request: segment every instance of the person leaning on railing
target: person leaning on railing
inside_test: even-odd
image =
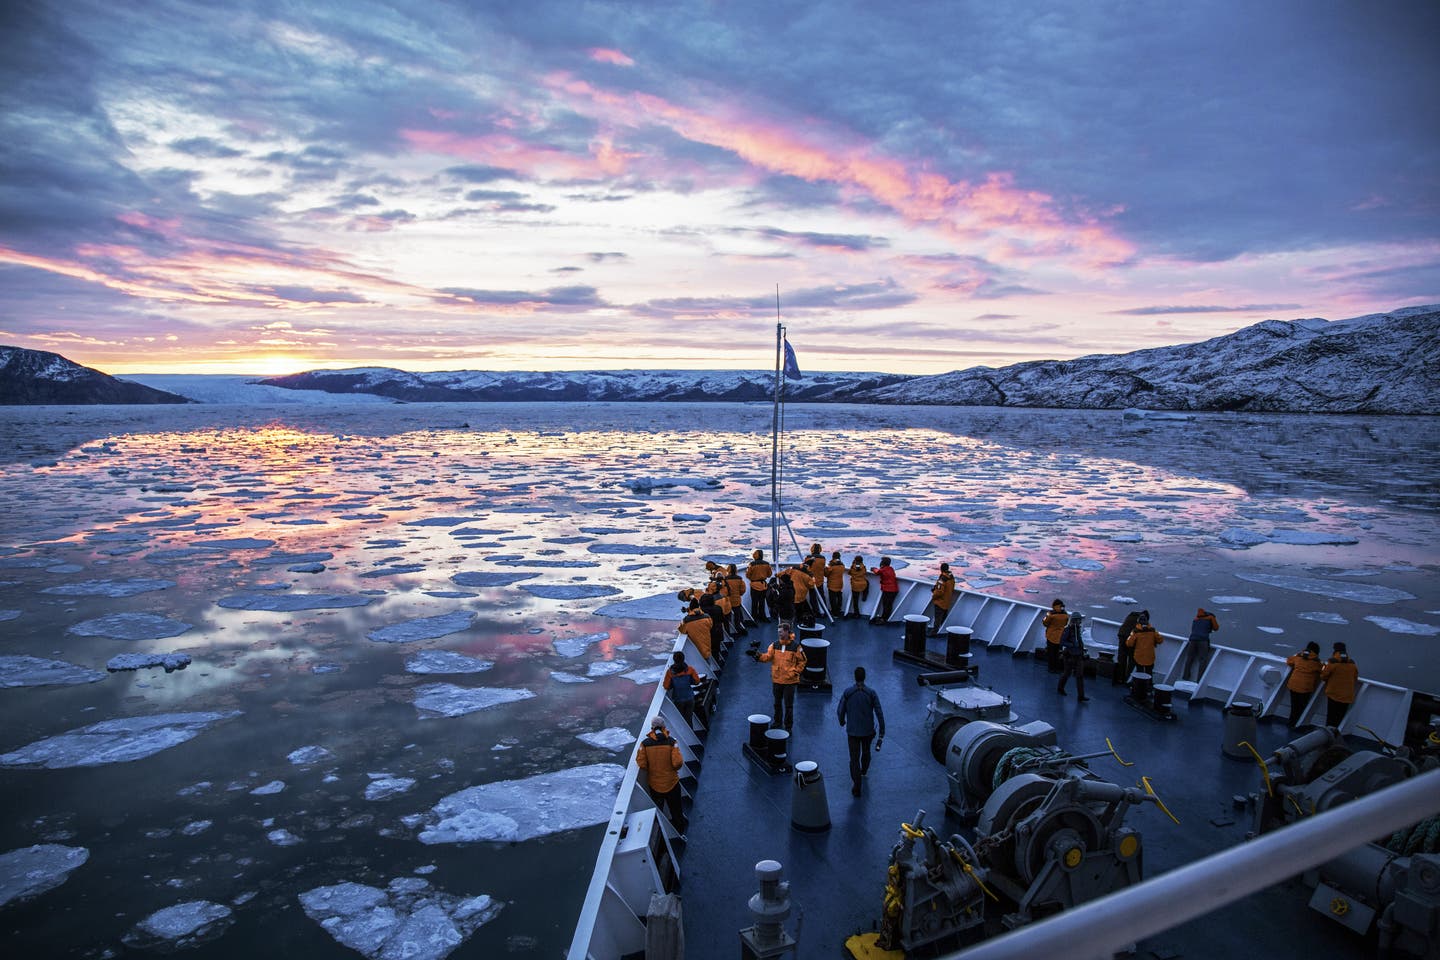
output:
[[[749,586],[751,601],[751,616],[757,623],[770,622],[771,617],[766,605],[768,582],[773,574],[773,568],[764,558],[763,551],[758,549],[753,552],[751,563],[747,567],[746,576]]]
[[[1320,648],[1317,642],[1310,641],[1304,650],[1287,658],[1286,663],[1292,669],[1286,681],[1286,685],[1290,698],[1290,714],[1288,724],[1292,729],[1299,725],[1306,704],[1319,685],[1323,666],[1319,659]]]
[[[1138,622],[1142,611],[1131,611],[1120,625],[1117,632],[1117,647],[1115,667],[1112,677],[1112,685],[1124,685],[1128,681],[1130,671],[1133,665],[1133,655],[1132,648],[1127,645],[1127,640]]]
[[[1358,677],[1358,667],[1348,656],[1345,642],[1335,642],[1332,656],[1322,669],[1321,678],[1324,683],[1327,700],[1327,726],[1338,727],[1355,699]]]
[[[849,568],[851,592],[851,611],[846,614],[846,618],[853,617],[858,618],[863,616],[861,605],[868,599],[869,585],[868,571],[862,555],[856,555]]]
[[[1156,660],[1158,646],[1164,642],[1163,638],[1155,628],[1150,624],[1148,611],[1142,611],[1133,630],[1126,641],[1127,647],[1131,648],[1135,665],[1137,669],[1152,673]]]

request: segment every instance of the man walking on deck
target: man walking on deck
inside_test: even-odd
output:
[[[1085,676],[1086,651],[1083,636],[1083,614],[1070,614],[1059,643],[1064,659],[1063,671],[1060,677],[1057,690],[1062,696],[1066,694],[1066,682],[1072,674],[1076,678],[1078,702],[1087,702],[1089,698],[1085,694],[1084,680]]]
[[[683,836],[687,828],[678,773],[683,765],[683,757],[675,740],[671,738],[662,718],[658,715],[653,718],[650,731],[641,742],[636,757],[636,763],[646,776],[646,786],[657,807],[664,809],[674,829]]]
[[[837,719],[847,732],[849,755],[849,770],[852,781],[852,796],[861,796],[861,780],[867,773],[870,762],[872,740],[877,752],[884,740],[885,722],[878,695],[865,685],[866,673],[864,666],[857,666],[854,671],[855,683],[844,692],[837,708]]]
[[[778,639],[757,657],[758,661],[771,663],[772,690],[773,700],[772,727],[792,730],[795,692],[804,670],[807,657],[796,641],[790,626],[782,624],[779,630]]]

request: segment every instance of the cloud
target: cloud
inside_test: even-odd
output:
[[[594,263],[601,263],[615,261],[620,261],[630,259],[626,253],[613,251],[602,251],[600,252],[591,252],[586,254],[587,259]]]
[[[350,291],[324,290],[295,285],[283,285],[279,286],[256,287],[257,292],[270,295],[279,300],[297,303],[366,303],[370,301],[362,295]]]
[[[790,241],[809,247],[848,251],[866,251],[887,247],[891,244],[887,238],[867,235],[808,232],[794,232],[771,227],[755,230],[759,235],[785,241]]]
[[[1184,314],[1254,313],[1263,312],[1276,312],[1303,309],[1303,305],[1294,303],[1279,303],[1275,304],[1255,304],[1224,306],[1178,305],[1170,306],[1150,306],[1113,310],[1108,312],[1118,315],[1139,316],[1150,316]]]
[[[618,50],[602,48],[592,48],[589,52],[590,58],[596,62],[627,67],[635,66],[635,61]]]
[[[603,306],[604,302],[599,296],[596,288],[589,286],[567,286],[552,288],[542,291],[504,290],[491,290],[464,288],[444,288],[441,292],[482,307],[521,307],[536,309],[552,307],[563,308],[585,308]]]
[[[462,164],[446,168],[444,172],[450,176],[466,183],[488,183],[500,180],[518,180],[524,178],[515,170],[503,167],[481,164]]]
[[[212,138],[206,137],[191,137],[172,141],[169,145],[172,150],[198,158],[213,159],[225,159],[243,156],[245,152],[228,146]]]

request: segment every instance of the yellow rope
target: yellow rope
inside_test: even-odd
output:
[[[998,903],[998,897],[987,887],[973,868],[957,851],[951,848],[951,855],[960,865],[963,871],[973,879],[984,893]]]
[[[1261,770],[1264,783],[1266,788],[1267,796],[1273,798],[1274,794],[1268,769],[1268,765],[1255,748],[1248,740],[1242,740],[1237,744],[1249,750],[1254,757]]]
[[[1107,737],[1105,740],[1107,747],[1118,762],[1125,767],[1133,766],[1134,762],[1126,762],[1121,758],[1111,742],[1110,738]]]
[[[1147,794],[1154,799],[1157,805],[1177,826],[1181,823],[1169,810],[1155,792],[1148,777],[1142,777],[1141,780]]]

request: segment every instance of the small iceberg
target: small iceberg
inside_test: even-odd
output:
[[[414,705],[423,718],[456,717],[504,704],[533,698],[536,694],[524,688],[463,687],[447,683],[435,683],[416,687]]]
[[[72,872],[89,860],[89,851],[85,848],[46,843],[17,849],[0,855],[0,907],[15,901],[29,898],[48,891],[63,884]]]
[[[154,654],[125,653],[114,656],[105,664],[108,672],[134,671],[154,667],[163,667],[167,674],[188,667],[192,662],[191,655],[182,653]]]
[[[70,627],[69,632],[78,636],[93,637],[103,637],[125,640],[144,640],[169,638],[180,635],[192,629],[191,624],[148,613],[120,613],[84,621]]]
[[[457,611],[450,613],[404,621],[371,631],[366,635],[369,640],[384,643],[403,643],[429,639],[434,639],[467,630],[472,624],[476,615],[468,611]]]
[[[50,660],[28,656],[5,655],[0,657],[0,688],[82,684],[96,682],[105,678],[105,674],[64,661]]]
[[[225,905],[205,900],[198,900],[177,904],[152,913],[140,922],[123,940],[128,945],[138,947],[163,947],[169,949],[186,948],[218,937],[232,921],[232,910]]]
[[[188,741],[215,724],[240,716],[242,711],[161,714],[104,721],[41,740],[0,756],[0,766],[56,769],[93,766],[138,760]]]
[[[602,823],[609,819],[626,767],[614,764],[594,764],[518,780],[501,781],[467,788],[444,798],[422,818],[421,843],[432,844],[486,841],[516,842]]]
[[[340,944],[374,960],[441,960],[462,944],[474,931],[497,916],[503,906],[488,896],[461,897],[437,890],[420,877],[395,878],[383,889],[351,882],[316,888],[298,894],[303,910]]]

